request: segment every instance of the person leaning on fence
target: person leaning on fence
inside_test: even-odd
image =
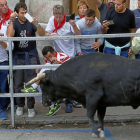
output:
[[[39,25],[36,18],[33,18],[33,22],[31,24],[24,16],[27,12],[27,8],[26,4],[22,3],[17,3],[14,9],[15,12],[11,14],[11,17],[9,25],[7,31],[7,36],[10,37],[35,37],[35,32],[37,32],[37,34],[41,36],[45,34],[45,32],[43,28]],[[36,41],[24,41],[20,40],[22,41],[14,41],[13,61],[13,64],[16,65],[35,65],[40,64],[40,63],[37,50],[36,47]],[[14,91],[15,93],[19,93],[22,91],[20,91],[23,87],[23,83],[26,82],[37,76],[35,70],[27,70],[21,69],[23,70],[15,70],[13,74],[14,74]],[[34,107],[35,101],[34,97],[27,97],[28,117],[34,117],[35,115]],[[17,97],[16,100],[18,106],[15,114],[19,116],[23,114],[23,108],[25,104],[25,98],[23,97]]]
[[[0,66],[5,66],[9,65],[8,56],[9,45],[8,43],[4,41],[0,41]],[[0,70],[0,93],[7,93],[7,80],[8,70]],[[0,97],[0,118],[4,120],[8,118],[7,117],[6,110],[8,105],[7,102],[7,98],[5,97]],[[1,25],[0,30],[0,37],[2,40],[2,37],[6,37],[7,26],[5,26]],[[13,49],[13,44],[12,47]]]
[[[13,12],[10,8],[9,10],[8,4],[6,0],[0,0],[0,28],[1,30],[1,26],[6,26],[6,28],[9,24],[11,12],[12,14]],[[7,83],[6,87],[7,89],[7,93],[9,93],[9,89],[8,78],[7,79]],[[8,106],[10,103],[10,98],[7,98],[7,108],[8,110]]]
[[[85,17],[85,13],[89,8],[89,6],[87,0],[80,0],[79,2],[78,0],[77,8],[78,14],[75,18],[76,22],[81,19]]]
[[[61,64],[69,60],[70,58],[67,54],[63,53],[56,52],[53,48],[54,47],[49,46],[45,46],[42,51],[43,56],[46,58],[45,63],[45,65],[52,64]],[[39,81],[33,84],[29,87],[25,89],[21,89],[21,92],[25,93],[32,92],[42,92],[39,85],[40,82]],[[49,116],[50,115],[55,115],[60,108],[60,105],[56,103],[54,105],[53,103],[50,107],[49,112],[45,115]],[[39,73],[38,72],[37,76],[43,73],[44,71],[49,70],[54,70],[57,68],[43,68],[45,69],[41,69]],[[42,102],[42,97],[40,100],[40,97],[34,97],[38,100]]]
[[[111,34],[128,33],[135,33],[135,20],[134,13],[130,10],[126,8],[126,0],[115,0],[115,9],[113,9],[109,10],[107,14],[105,22],[104,20],[101,29],[103,33]],[[130,49],[132,37],[124,37],[120,38],[120,37],[118,38],[106,38],[105,40],[104,53],[107,54],[113,54],[120,55],[126,57],[128,57],[132,52],[131,47]],[[114,24],[112,25],[110,25],[110,22],[106,21],[109,20],[113,20]]]
[[[81,19],[82,20],[77,21],[77,24],[81,31],[82,36],[83,35],[87,35],[102,34],[101,29],[101,24],[95,16],[95,11],[91,9],[87,10],[85,14],[85,18]],[[104,39],[102,38],[98,38],[96,43],[95,41],[95,38],[90,38],[86,39],[82,38],[84,39],[76,39],[75,42],[76,49],[77,53],[77,55],[81,55],[89,53],[96,52],[102,44]]]
[[[64,36],[77,35],[81,35],[81,33],[79,29],[76,24],[76,22],[75,20],[71,20],[68,22],[66,22],[66,14],[64,12],[64,7],[61,5],[55,5],[53,8],[53,16],[49,20],[48,24],[45,30],[47,32],[46,35],[47,36]],[[74,39],[65,39],[61,40],[54,40],[54,47],[55,51],[60,52],[66,53],[71,58],[75,57],[75,48]],[[66,113],[71,113],[73,111],[72,107],[72,103],[70,99],[66,99],[65,101],[66,107]]]
[[[132,47],[131,45],[132,53],[130,57],[132,59],[140,59],[140,37],[138,36],[139,37],[134,37],[132,41]],[[136,32],[136,33],[140,33],[140,27]]]

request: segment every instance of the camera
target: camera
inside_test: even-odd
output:
[[[74,13],[70,15],[66,15],[66,22],[69,22],[69,20],[75,20],[75,13]]]

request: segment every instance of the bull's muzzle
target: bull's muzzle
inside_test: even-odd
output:
[[[25,87],[34,83],[44,78],[45,78],[46,74],[44,73],[41,74],[31,80],[27,83],[25,83]]]

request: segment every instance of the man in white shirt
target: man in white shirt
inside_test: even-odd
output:
[[[9,50],[9,46],[7,42],[3,41],[0,41],[0,66],[4,66],[9,65],[8,59],[8,55],[7,51]],[[0,70],[0,93],[7,93],[7,80],[8,70]],[[0,100],[0,115],[1,119],[5,120],[6,119],[7,119],[6,111],[7,107],[7,98],[5,97],[1,97]],[[6,37],[6,35],[7,27],[2,25],[1,24],[0,34],[0,38],[2,37]]]
[[[9,20],[10,22],[10,16],[12,12],[13,14],[12,9],[11,11],[8,7],[7,1],[5,0],[0,0],[0,27],[1,29],[1,25],[8,26]]]
[[[8,24],[10,20],[10,15],[12,12],[8,7],[7,1],[5,0],[0,0],[0,37],[5,36],[6,36],[6,32]],[[0,41],[0,65],[6,65],[10,64],[8,62],[8,53],[7,55],[8,46],[6,42]],[[0,70],[0,75],[5,76],[2,78],[0,78],[1,82],[0,80],[0,93],[7,93],[9,92],[9,88],[7,78],[8,70]],[[7,119],[7,117],[6,112],[5,112],[8,105],[10,101],[10,98],[5,98],[5,97],[0,99],[0,115],[1,119]]]
[[[64,7],[60,5],[55,5],[53,8],[53,13],[54,17],[53,15],[49,20],[48,24],[45,30],[47,32],[46,35],[47,36],[64,36],[77,35],[81,35],[81,33],[79,29],[76,24],[76,21],[75,20],[71,20],[68,22],[66,22],[66,14],[64,12]],[[76,57],[75,56],[75,50],[74,39],[67,39],[69,40],[63,39],[65,40],[54,40],[54,47],[57,52],[62,52],[68,54],[70,58]]]

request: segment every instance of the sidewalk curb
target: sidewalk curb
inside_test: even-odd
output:
[[[23,117],[15,117],[15,124],[23,124],[21,125],[30,124],[35,125],[35,124],[39,125],[48,124],[56,124],[60,123],[58,124],[74,123],[89,123],[89,119],[85,116],[80,116],[76,117],[72,116],[52,116],[50,117],[37,117],[33,118]],[[140,116],[139,114],[137,115],[109,115],[105,116],[104,122],[107,123],[118,123],[135,122],[140,122]],[[0,120],[0,124],[11,124],[11,118],[8,119],[10,120]],[[97,123],[97,116],[95,116],[95,120]]]

